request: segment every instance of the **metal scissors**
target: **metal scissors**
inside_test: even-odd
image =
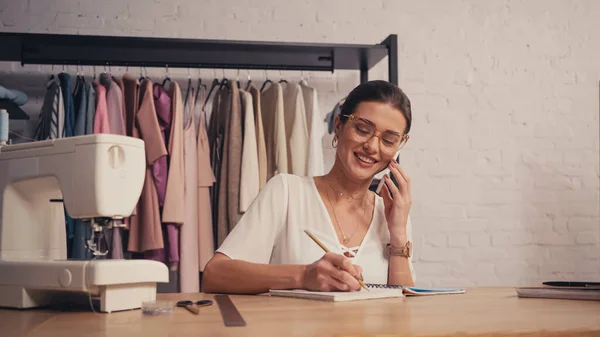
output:
[[[210,306],[213,304],[213,300],[199,300],[195,302],[190,300],[183,300],[176,303],[177,307],[183,307],[185,308],[192,313],[196,314],[197,316],[199,313],[199,307]]]

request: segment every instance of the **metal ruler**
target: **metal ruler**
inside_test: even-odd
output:
[[[214,298],[218,305],[220,310],[221,315],[223,319],[225,326],[230,327],[247,326],[245,321],[231,300],[228,295],[215,295]]]

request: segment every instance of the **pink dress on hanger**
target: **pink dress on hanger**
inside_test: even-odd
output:
[[[110,128],[107,103],[106,96],[106,90],[104,86],[102,86],[98,80],[94,80],[93,83],[95,88],[96,94],[96,111],[94,121],[94,126],[93,131],[95,134],[102,133],[110,133]]]

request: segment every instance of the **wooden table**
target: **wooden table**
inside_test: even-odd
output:
[[[75,336],[114,336],[139,337],[156,336],[261,336],[448,336],[453,335],[468,336],[600,336],[600,301],[583,301],[517,298],[514,288],[476,288],[467,290],[466,294],[403,298],[334,303],[263,296],[230,296],[247,323],[247,327],[225,327],[217,305],[201,308],[200,315],[196,316],[182,308],[176,308],[171,316],[143,316],[140,310],[102,314],[75,310],[62,312],[47,310],[0,310],[0,337],[23,336],[39,337],[46,336],[68,337]],[[213,294],[161,294],[158,299],[213,299]]]

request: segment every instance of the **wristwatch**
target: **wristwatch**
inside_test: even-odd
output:
[[[391,244],[387,244],[388,250],[390,255],[406,257],[411,257],[412,251],[412,245],[411,241],[407,241],[404,247],[400,248],[393,247]]]

